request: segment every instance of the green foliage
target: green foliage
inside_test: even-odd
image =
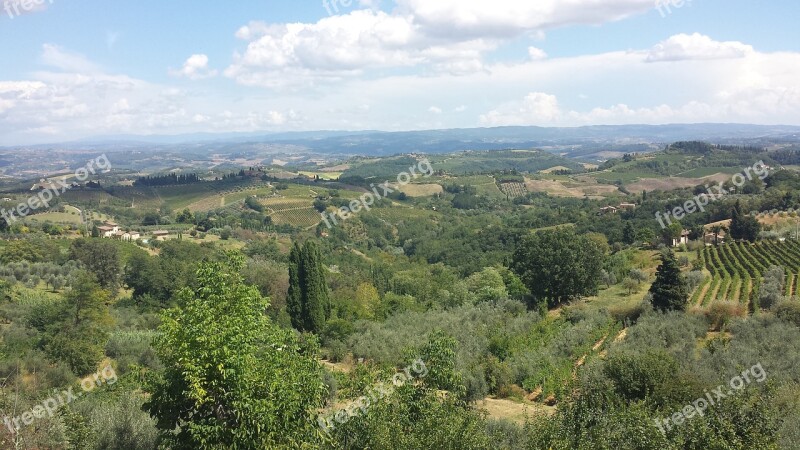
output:
[[[739,240],[744,240],[755,243],[761,230],[761,223],[754,217],[750,216],[746,216],[741,213],[741,205],[738,199],[732,210],[732,219],[730,225],[730,234],[732,239]]]
[[[688,287],[673,253],[669,250],[661,255],[661,263],[658,267],[656,274],[656,279],[649,292],[652,294],[652,303],[654,308],[663,311],[682,311],[686,309],[688,297]]]
[[[535,298],[549,301],[553,306],[585,296],[596,295],[604,256],[597,242],[585,236],[579,236],[573,229],[561,228],[562,229],[541,231],[526,238],[518,247],[513,256],[512,268],[520,277]]]
[[[160,330],[161,336],[154,344],[165,371],[146,388],[151,397],[144,407],[156,419],[163,438],[174,448],[259,448],[296,447],[314,434],[310,420],[311,411],[320,406],[325,389],[321,380],[322,371],[315,359],[317,353],[315,343],[300,341],[293,332],[276,328],[264,314],[267,302],[254,287],[246,286],[238,272],[243,263],[240,257],[231,256],[227,262],[205,263],[200,265],[197,275],[199,286],[196,291],[184,288],[178,295],[181,306],[165,312]]]
[[[116,243],[107,239],[78,239],[73,242],[70,248],[70,259],[79,261],[95,276],[102,287],[110,291],[115,295],[119,288],[122,270],[122,265],[118,249]]]
[[[40,344],[51,359],[65,362],[77,375],[84,375],[96,371],[98,363],[103,358],[108,329],[111,324],[111,318],[108,310],[109,294],[100,287],[92,275],[83,272],[76,280],[72,289],[65,293],[63,302],[55,304],[44,304],[32,311],[28,324],[42,333]]]
[[[762,308],[769,309],[778,304],[783,299],[782,295],[784,291],[785,279],[785,272],[783,268],[779,266],[771,266],[766,270],[759,294],[759,304]]]
[[[775,308],[775,312],[776,316],[788,322],[800,327],[800,302],[795,299],[790,300],[785,300],[779,303]]]
[[[287,299],[287,310],[292,320],[293,326],[301,331],[320,333],[324,328],[326,320],[330,317],[331,308],[325,274],[326,270],[322,262],[319,249],[313,241],[308,241],[301,247],[296,243],[291,252],[289,260],[289,293]]]

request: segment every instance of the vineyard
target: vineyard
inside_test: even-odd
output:
[[[524,183],[514,182],[504,182],[499,184],[499,187],[502,192],[511,198],[515,198],[523,196],[528,194],[528,191]]]
[[[793,240],[782,242],[764,241],[756,245],[740,242],[721,245],[717,247],[707,247],[700,251],[701,260],[712,276],[698,286],[691,297],[690,305],[706,308],[715,302],[730,301],[746,305],[751,312],[758,308],[758,293],[764,274],[770,266],[782,266],[786,272],[786,282],[785,295],[796,295],[798,291],[798,281],[800,277],[800,243]]]
[[[282,198],[271,198],[260,202],[267,208],[266,212],[270,214],[274,223],[279,225],[286,224],[293,226],[307,228],[317,225],[321,220],[321,216],[319,212],[312,207],[309,200],[302,199]]]

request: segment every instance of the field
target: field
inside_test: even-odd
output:
[[[722,182],[730,180],[730,175],[721,173],[717,173],[713,175],[701,178],[676,177],[650,178],[638,179],[634,182],[625,185],[629,191],[635,192],[644,191],[652,191],[656,190],[665,191],[681,188],[690,188],[695,186],[713,182]]]
[[[514,198],[524,196],[529,193],[524,183],[500,183],[499,186],[500,190],[511,198]]]
[[[267,208],[265,212],[269,214],[275,224],[279,225],[284,224],[305,228],[313,226],[317,224],[321,221],[320,213],[313,208],[310,200],[294,198],[272,198],[259,202]]]
[[[560,178],[549,174],[546,179],[525,178],[525,185],[528,191],[535,192],[544,192],[552,196],[558,197],[575,198],[582,198],[586,197],[598,199],[602,199],[611,194],[618,192],[618,188],[613,185],[598,184],[595,180],[588,176]]]
[[[75,213],[57,212],[46,212],[48,213],[37,214],[26,217],[26,221],[43,223],[45,222],[74,225],[82,225],[80,214]]]
[[[299,174],[308,176],[312,178],[316,176],[321,179],[328,180],[336,180],[342,175],[343,171],[322,171],[316,172],[304,171],[300,171]]]
[[[570,170],[570,168],[563,166],[556,166],[545,170],[541,170],[540,173],[545,174],[551,174],[552,172]]]
[[[443,192],[442,186],[438,184],[408,184],[403,186],[400,186],[399,190],[405,194],[410,197],[429,197]]]
[[[800,242],[793,240],[782,242],[763,241],[757,244],[737,243],[724,244],[717,247],[707,247],[701,251],[700,256],[704,265],[711,275],[693,293],[690,300],[690,305],[701,308],[707,308],[716,302],[729,301],[740,304],[753,311],[757,303],[758,292],[763,275],[770,266],[782,266],[786,271],[786,284],[785,295],[789,296],[798,294],[798,283],[800,272]]]

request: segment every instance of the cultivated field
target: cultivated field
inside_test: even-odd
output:
[[[442,186],[438,184],[408,184],[400,187],[399,186],[399,190],[405,194],[410,197],[429,197],[438,194],[442,193],[444,191]]]
[[[756,308],[758,291],[764,274],[770,266],[782,266],[786,271],[786,284],[785,295],[789,296],[798,294],[798,283],[800,272],[800,243],[794,240],[782,242],[763,241],[757,244],[739,243],[729,243],[714,247],[707,247],[701,251],[700,257],[704,265],[711,275],[692,294],[690,304],[696,307],[707,308],[716,302],[727,301],[739,304],[752,311]]]

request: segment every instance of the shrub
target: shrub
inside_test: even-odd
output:
[[[777,304],[774,309],[776,316],[783,320],[800,327],[800,301],[795,299],[791,300],[784,300]]]
[[[746,306],[739,303],[728,301],[719,301],[713,303],[708,309],[705,314],[712,329],[719,331],[725,329],[732,319],[746,317],[748,312]]]

